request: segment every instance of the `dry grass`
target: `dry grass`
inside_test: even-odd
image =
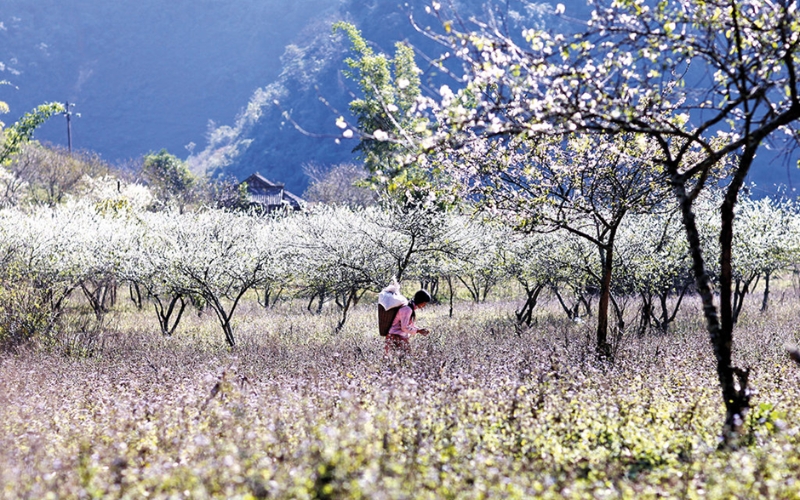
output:
[[[429,337],[414,339],[414,356],[405,360],[384,358],[371,303],[358,307],[344,331],[334,336],[335,315],[309,315],[300,304],[283,304],[268,312],[249,301],[237,315],[238,348],[229,350],[212,315],[189,314],[174,338],[161,338],[151,314],[127,307],[110,315],[89,356],[64,356],[61,349],[32,349],[0,356],[0,495],[4,498],[511,498],[655,498],[659,496],[699,498],[795,498],[799,496],[800,373],[786,355],[784,345],[798,343],[797,298],[791,291],[766,314],[759,314],[754,298],[736,331],[739,362],[753,367],[753,381],[758,390],[740,451],[716,451],[722,413],[711,355],[696,304],[689,301],[672,333],[642,337],[622,336],[616,365],[598,365],[593,359],[591,326],[564,321],[552,303],[544,306],[535,327],[522,331],[513,324],[513,303],[458,304],[455,317],[448,318],[446,305],[424,309],[417,320],[435,331]]]

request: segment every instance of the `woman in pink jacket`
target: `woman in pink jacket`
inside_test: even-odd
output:
[[[410,350],[410,337],[415,334],[428,335],[429,330],[415,327],[415,314],[416,310],[424,308],[431,300],[430,294],[424,290],[419,290],[415,294],[412,300],[405,305],[400,307],[397,313],[386,337],[386,343],[385,352],[395,351],[407,354]]]

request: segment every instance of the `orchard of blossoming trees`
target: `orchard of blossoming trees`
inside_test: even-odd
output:
[[[749,406],[748,371],[733,365],[733,329],[748,280],[736,270],[734,243],[740,224],[734,224],[738,197],[757,154],[768,146],[787,153],[796,150],[800,117],[800,15],[797,2],[789,0],[683,1],[596,1],[591,19],[574,36],[531,27],[515,34],[499,19],[466,22],[436,1],[426,10],[440,19],[442,30],[423,30],[445,46],[444,55],[433,63],[458,81],[456,92],[442,85],[437,96],[417,96],[413,119],[392,117],[398,110],[391,97],[408,95],[408,79],[375,79],[374,55],[360,48],[357,31],[348,32],[359,60],[350,63],[357,69],[364,94],[383,106],[353,108],[353,112],[373,115],[360,118],[362,144],[374,157],[391,149],[377,143],[391,143],[396,160],[412,171],[445,172],[449,178],[460,178],[486,208],[507,218],[515,228],[532,228],[548,222],[582,235],[597,246],[604,264],[597,327],[597,354],[602,358],[610,357],[607,320],[617,227],[624,216],[654,210],[653,199],[668,194],[677,203],[691,259],[694,286],[701,299],[726,408],[725,439],[735,440],[743,415]],[[707,206],[718,215],[719,271],[704,246],[700,225],[704,207],[698,200],[718,180],[724,185],[721,204]],[[596,217],[593,231],[577,230],[569,214],[589,209]],[[538,213],[544,205],[560,210],[554,220],[546,222]],[[593,144],[582,152],[572,147],[576,141]],[[718,278],[718,304],[711,284]],[[385,123],[383,130],[371,126],[378,122]],[[553,14],[565,14],[561,4]]]
[[[211,309],[229,345],[237,343],[232,320],[243,297],[257,295],[262,306],[269,307],[279,298],[305,299],[308,309],[319,313],[326,303],[334,304],[340,315],[337,331],[344,327],[348,313],[366,292],[378,292],[393,276],[432,284],[452,303],[453,286],[460,284],[475,301],[484,301],[494,288],[518,282],[526,298],[516,312],[519,322],[530,325],[541,292],[554,294],[570,319],[588,315],[605,273],[596,244],[572,232],[516,233],[505,226],[452,212],[422,209],[393,210],[376,208],[355,209],[321,206],[302,213],[264,216],[210,209],[184,213],[173,211],[150,212],[136,206],[137,186],[129,186],[130,195],[94,201],[85,199],[56,207],[29,210],[7,209],[0,212],[0,256],[5,314],[2,333],[4,342],[20,342],[56,329],[69,296],[84,296],[99,321],[119,299],[117,290],[125,290],[139,307],[151,309],[163,335],[173,335],[187,307]],[[621,300],[636,297],[640,308],[638,331],[643,334],[652,326],[666,331],[692,281],[687,265],[687,250],[674,212],[631,215],[618,226],[614,243],[614,277],[610,290],[619,332],[625,328]],[[783,273],[800,261],[800,216],[791,202],[745,199],[740,205],[741,230],[734,241],[736,295],[738,308],[757,282]],[[717,228],[712,217],[700,224],[702,237],[711,241]],[[449,296],[439,283],[449,283]],[[768,286],[762,299],[767,308]],[[701,201],[712,205],[720,200],[710,199]]]
[[[336,25],[354,43],[349,68],[365,96],[353,104],[357,125],[335,118],[344,138],[359,137],[368,180],[383,195],[380,205],[364,208],[318,205],[296,213],[258,214],[240,211],[242,189],[222,188],[224,203],[210,202],[182,163],[167,153],[151,155],[149,187],[110,176],[110,169],[72,168],[90,156],[69,155],[70,189],[50,189],[49,175],[27,175],[40,159],[64,160],[63,152],[19,151],[47,110],[7,129],[0,155],[0,472],[1,498],[201,498],[797,498],[800,385],[785,346],[798,343],[797,314],[800,214],[795,200],[741,196],[743,179],[765,140],[776,151],[796,139],[798,29],[796,3],[622,2],[599,6],[586,32],[573,37],[529,29],[517,37],[499,25],[463,23],[432,2],[430,11],[444,22],[438,39],[449,47],[440,63],[459,83],[427,91],[408,46],[397,45],[393,59],[377,53],[350,25]],[[431,335],[412,339],[410,352],[387,351],[375,329],[374,296],[395,275],[410,290],[420,281],[439,301],[418,316]]]

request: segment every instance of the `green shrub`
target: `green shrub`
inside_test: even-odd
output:
[[[45,291],[33,287],[26,281],[16,281],[10,279],[0,283],[0,350],[14,350],[37,339],[45,339],[51,336],[58,319],[48,304]]]

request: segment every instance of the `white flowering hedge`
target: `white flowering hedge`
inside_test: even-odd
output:
[[[483,301],[497,284],[518,281],[526,295],[516,317],[528,325],[541,292],[553,292],[571,318],[591,313],[591,297],[601,276],[601,263],[594,248],[566,232],[518,234],[500,225],[463,215],[437,212],[320,207],[304,213],[264,216],[213,210],[188,213],[148,212],[131,203],[87,200],[53,208],[41,208],[28,213],[12,209],[0,210],[0,257],[4,297],[11,297],[7,291],[22,283],[55,318],[62,314],[66,297],[81,290],[99,319],[113,306],[117,286],[132,286],[154,311],[163,335],[173,334],[188,304],[213,310],[229,345],[237,343],[231,322],[244,296],[257,292],[266,306],[279,289],[294,297],[307,299],[309,309],[321,310],[325,303],[336,302],[340,316],[337,329],[343,328],[348,314],[367,291],[378,292],[394,275],[407,280],[450,279],[451,301],[453,279],[461,283],[476,301]],[[692,284],[685,244],[676,215],[665,213],[631,216],[622,227],[616,243],[615,297],[640,297],[642,330],[653,322],[665,330],[682,298]],[[792,202],[744,199],[740,205],[735,250],[736,274],[740,286],[738,306],[759,279],[767,280],[796,263],[800,249],[800,219]],[[715,220],[700,220],[710,261],[715,261]],[[715,204],[720,200],[710,198],[703,203]]]

